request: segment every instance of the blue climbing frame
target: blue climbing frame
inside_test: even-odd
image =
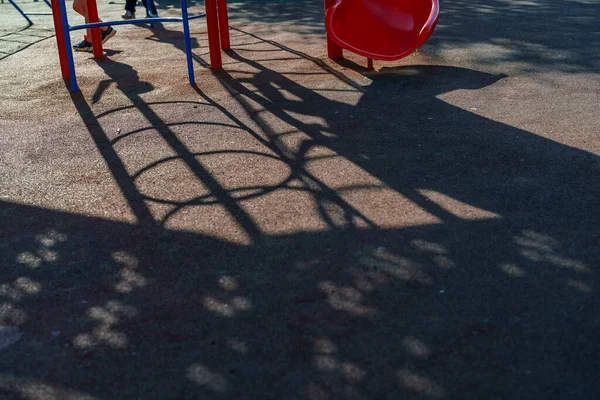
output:
[[[209,37],[209,46],[211,49],[211,67],[214,69],[221,69],[220,47],[218,33],[218,19],[216,6],[217,0],[206,0],[207,13],[204,13],[188,17],[187,0],[180,0],[182,12],[181,17],[173,17],[161,18],[150,14],[150,18],[88,23],[79,25],[69,26],[66,10],[65,0],[54,0],[53,2],[58,6],[58,10],[54,9],[60,13],[60,27],[55,25],[57,36],[62,33],[64,46],[64,54],[60,54],[61,50],[59,47],[59,55],[62,63],[66,61],[68,68],[68,75],[70,82],[72,92],[78,92],[79,88],[76,79],[73,55],[73,51],[69,32],[83,29],[132,24],[150,24],[162,22],[182,22],[183,26],[187,61],[188,76],[190,84],[195,84],[195,79],[192,58],[189,22],[191,20],[207,17],[207,21]],[[91,20],[97,19],[97,10],[95,6],[95,0],[92,3],[88,0],[88,15]],[[101,44],[99,53],[95,52],[96,59],[102,57]],[[211,34],[211,31],[216,31],[217,35]],[[215,6],[213,11],[209,4]],[[223,8],[227,8],[223,0]],[[216,43],[212,40],[216,35]],[[151,0],[147,0],[148,7]],[[228,30],[228,26],[222,28]],[[214,56],[218,54],[218,59]]]
[[[38,16],[47,16],[52,15],[52,12],[25,12],[12,0],[8,0],[9,3],[14,6],[17,11],[26,19],[29,25],[33,25],[33,23],[29,17],[29,16],[33,15]],[[43,0],[43,1],[48,7],[52,9],[52,7],[49,1],[47,0]]]

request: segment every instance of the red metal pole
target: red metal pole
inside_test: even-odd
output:
[[[227,4],[227,0],[217,0],[218,6],[219,31],[220,32],[221,48],[225,50],[230,49],[230,40],[228,19]]]
[[[328,57],[333,59],[342,58],[343,58],[343,49],[332,41],[329,36],[328,34],[327,36],[327,47]],[[334,5],[335,1],[336,0],[325,0],[325,13],[327,13],[327,11],[330,7]]]
[[[332,59],[338,59],[343,58],[343,48],[335,44],[328,36],[327,39],[327,45],[328,57]]]
[[[100,28],[90,28],[91,38],[93,49],[94,58],[99,59],[103,58],[103,51],[101,38],[100,33]],[[86,0],[87,6],[88,21],[85,23],[92,23],[99,22],[99,18],[97,9],[96,0]]]
[[[367,70],[371,71],[374,70],[373,61],[373,59],[371,58],[367,58],[368,62]]]
[[[62,78],[65,79],[69,78],[70,75],[67,60],[66,49],[65,44],[63,38],[63,29],[58,2],[59,0],[51,0],[53,19],[57,43]]]
[[[222,65],[221,52],[219,40],[219,33],[217,9],[217,4],[216,0],[205,0],[206,15],[208,36],[211,69],[221,69]]]

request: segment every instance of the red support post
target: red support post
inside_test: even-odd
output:
[[[93,49],[94,58],[99,59],[103,59],[103,51],[101,38],[100,33],[100,28],[93,28],[89,30],[91,33],[91,38]],[[85,23],[92,23],[99,22],[99,18],[97,9],[96,0],[86,0],[87,5],[87,9],[88,19]]]
[[[63,38],[63,31],[64,27],[62,25],[60,10],[58,3],[59,0],[51,0],[53,19],[59,57],[62,78],[66,79],[70,77],[69,71],[65,44]]]
[[[222,68],[221,50],[219,40],[219,31],[217,9],[217,0],[205,0],[206,15],[208,36],[210,58],[211,68],[217,70]]]
[[[218,10],[219,28],[221,44],[221,48],[225,50],[230,49],[230,40],[228,19],[227,4],[227,0],[217,0]]]
[[[343,58],[343,48],[334,43],[327,34],[327,50],[329,58],[336,59]],[[325,0],[325,12],[327,15],[327,10],[335,4],[335,0]]]
[[[337,59],[344,58],[343,55],[343,48],[334,43],[328,36],[327,38],[327,47],[328,57],[332,59]]]
[[[367,63],[367,70],[370,71],[374,70],[373,61],[373,59],[371,58],[367,58],[368,62]]]

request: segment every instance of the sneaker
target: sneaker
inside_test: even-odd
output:
[[[135,19],[135,13],[129,12],[131,11],[126,10],[124,14],[122,15],[122,19],[128,20],[131,19]]]
[[[115,35],[117,31],[111,27],[109,26],[107,30],[101,31],[101,35],[102,45]]]
[[[74,50],[80,52],[91,52],[92,50],[92,44],[85,39],[74,45],[73,46]]]

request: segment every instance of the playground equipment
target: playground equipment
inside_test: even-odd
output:
[[[343,58],[343,49],[367,57],[369,70],[373,67],[372,59],[391,61],[406,57],[427,41],[433,32],[439,19],[439,0],[325,0],[325,20],[328,54],[329,58]],[[161,18],[151,15],[151,18],[119,21],[99,22],[96,0],[86,0],[90,23],[73,26],[68,25],[65,0],[52,0],[52,7],[62,74],[64,80],[69,77],[73,93],[78,91],[69,31],[91,28],[94,57],[98,59],[103,57],[99,28],[105,26],[110,26],[129,24],[150,24],[160,22],[182,22],[183,26],[189,82],[195,84],[189,25],[190,20],[206,17],[211,68],[218,69],[222,68],[221,49],[230,49],[229,29],[226,0],[205,0],[205,13],[188,17],[187,0],[180,0],[182,13],[180,18]]]
[[[103,52],[99,29],[100,27],[133,24],[149,24],[161,22],[181,22],[183,25],[189,83],[194,85],[195,79],[192,58],[189,25],[190,20],[206,17],[207,21],[208,38],[211,68],[220,69],[222,65],[220,49],[230,49],[230,43],[226,0],[205,0],[206,13],[190,16],[188,15],[187,0],[180,0],[181,8],[181,17],[172,17],[162,18],[154,16],[150,18],[99,22],[96,0],[86,0],[88,12],[89,23],[73,26],[69,26],[66,10],[65,0],[52,0],[52,8],[62,75],[63,79],[70,79],[71,91],[78,92],[79,88],[76,79],[72,47],[69,32],[77,30],[90,29],[94,58],[99,59],[103,58]]]
[[[439,5],[438,0],[325,0],[326,15],[325,20],[327,35],[328,57],[333,58],[343,58],[343,48],[368,58],[369,69],[372,69],[372,59],[391,61],[405,57],[425,43],[432,34],[439,19]]]
[[[27,21],[29,26],[33,25],[33,23],[29,16],[48,16],[52,15],[52,12],[26,12],[21,9],[14,1],[15,0],[8,0],[8,1]],[[48,0],[43,0],[43,1],[48,7],[52,8],[52,7]]]

